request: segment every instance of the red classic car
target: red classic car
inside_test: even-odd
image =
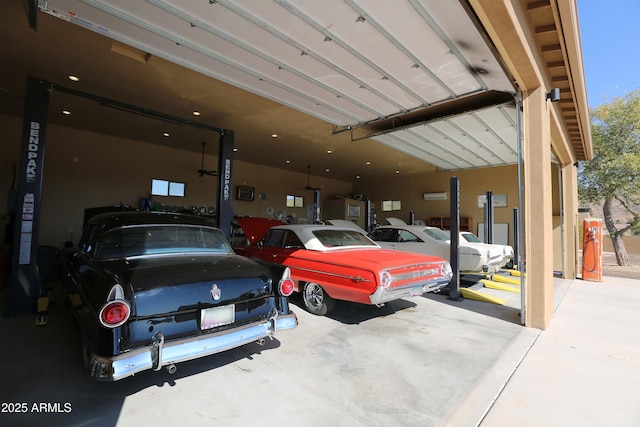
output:
[[[274,264],[289,267],[294,284],[294,291],[301,292],[306,310],[317,315],[325,315],[334,307],[336,299],[380,306],[387,302],[409,296],[421,295],[426,292],[438,290],[448,284],[452,276],[450,263],[438,257],[384,249],[355,229],[326,225],[285,225],[274,221],[257,218],[240,218],[236,220],[244,231],[249,244],[234,246],[235,253]]]

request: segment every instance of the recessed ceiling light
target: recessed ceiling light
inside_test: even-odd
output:
[[[64,110],[61,112],[65,115],[69,115],[72,113],[68,110]]]
[[[330,172],[330,169],[326,168],[328,169],[325,169],[325,172]]]
[[[289,160],[284,161],[289,164],[290,163],[292,162]]]
[[[368,161],[367,160],[366,165],[370,165],[372,163]]]
[[[239,150],[237,148],[233,148],[233,152],[237,152]]]
[[[276,138],[279,136],[276,134],[272,134],[271,136],[272,138]]]
[[[356,175],[356,179],[360,179],[360,175]]]
[[[73,75],[69,75],[68,78],[68,79],[72,81],[77,82],[80,80],[77,76]]]
[[[330,154],[332,153],[332,150],[327,150],[327,153]]]
[[[398,170],[396,170],[395,173],[398,174],[401,172]]]
[[[199,116],[202,114],[198,111],[193,111],[193,115],[195,116]]]
[[[171,135],[169,133],[165,132],[163,134],[164,137],[168,137]]]

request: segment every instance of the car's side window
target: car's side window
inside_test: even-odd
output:
[[[406,230],[400,230],[399,233],[399,237],[398,241],[403,242],[418,242],[420,241],[417,236],[410,232]]]
[[[81,239],[80,248],[79,246],[80,251],[89,254],[93,251],[93,243],[96,238],[97,228],[92,224],[88,224],[83,232]]]
[[[275,229],[277,230],[270,230],[268,234],[265,239],[264,246],[267,247],[281,247],[286,230],[281,230]]]
[[[371,236],[373,241],[392,242],[397,242],[397,230],[389,228],[381,228],[374,231]]]

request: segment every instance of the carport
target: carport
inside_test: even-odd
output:
[[[13,22],[2,22],[14,41],[1,52],[13,65],[3,79],[3,96],[3,115],[21,115],[20,103],[6,93],[21,93],[26,74],[53,81],[65,79],[69,62],[93,75],[85,90],[142,105],[161,105],[154,109],[181,116],[189,109],[202,113],[212,125],[247,131],[242,141],[238,134],[236,160],[282,169],[284,153],[302,176],[311,159],[318,159],[313,168],[335,171],[333,178],[353,182],[352,188],[373,193],[395,174],[466,174],[474,170],[516,165],[517,196],[523,228],[521,257],[526,259],[525,325],[545,329],[552,317],[553,277],[553,200],[561,204],[562,270],[566,278],[576,278],[577,246],[577,177],[574,163],[592,156],[575,2],[470,0],[451,3],[412,0],[404,2],[243,2],[220,0],[187,5],[177,2],[158,0],[145,3],[55,0],[36,6],[30,1],[31,14],[12,8]],[[77,104],[73,118],[80,129],[168,146],[170,142],[149,135],[161,133],[155,123],[121,116],[97,105],[90,108]],[[203,136],[177,127],[168,132],[182,141],[181,150],[200,151]],[[362,153],[366,153],[377,171],[363,170]],[[154,67],[153,86],[144,81],[145,68]],[[11,187],[8,172],[3,172],[2,191],[6,194]],[[95,52],[95,58],[78,60],[78,53]],[[554,183],[553,158],[559,164],[559,179]],[[551,100],[554,88],[560,88],[559,103]],[[57,116],[50,121],[59,125],[64,118]],[[63,110],[56,103],[50,109]],[[52,40],[41,39],[43,32]]]

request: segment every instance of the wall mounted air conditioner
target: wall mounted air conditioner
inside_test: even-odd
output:
[[[436,193],[424,193],[423,198],[424,196],[424,200],[446,200],[447,198],[447,192],[440,192]]]

